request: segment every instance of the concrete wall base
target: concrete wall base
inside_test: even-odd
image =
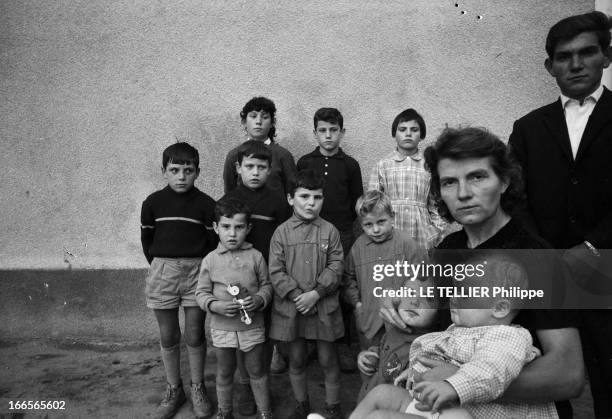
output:
[[[0,293],[2,300],[0,307],[0,335],[3,339],[22,339],[45,338],[70,342],[106,341],[105,345],[131,345],[158,340],[158,331],[155,319],[151,311],[145,307],[144,282],[146,269],[128,270],[24,270],[0,271]]]

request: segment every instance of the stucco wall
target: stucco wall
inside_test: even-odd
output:
[[[431,141],[444,125],[471,124],[485,126],[506,139],[514,119],[533,108],[553,100],[557,93],[554,80],[543,69],[545,35],[549,26],[563,16],[593,10],[593,1],[374,1],[158,1],[24,1],[0,2],[0,163],[3,173],[0,189],[0,268],[60,268],[143,267],[146,263],[140,251],[139,210],[146,195],[163,186],[160,174],[161,151],[178,137],[198,146],[204,163],[197,186],[217,199],[222,195],[221,168],[225,153],[244,139],[238,115],[243,103],[254,95],[267,95],[277,103],[278,140],[297,157],[313,149],[311,116],[319,106],[336,106],[344,113],[347,132],[343,148],[360,161],[365,179],[375,161],[394,147],[389,128],[393,117],[406,107],[414,107],[424,115]]]

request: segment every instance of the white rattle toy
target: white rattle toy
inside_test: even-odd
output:
[[[240,292],[239,286],[231,284],[227,286],[228,293],[233,296],[234,296],[233,301],[240,304],[241,316],[241,321],[247,325],[250,325],[253,321],[244,307],[244,300],[240,298],[240,299],[235,298]]]

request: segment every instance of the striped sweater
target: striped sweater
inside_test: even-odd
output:
[[[149,263],[156,257],[178,258],[197,257],[203,257],[216,247],[217,238],[212,229],[215,201],[210,197],[195,187],[184,193],[176,193],[168,186],[163,189],[149,195],[142,205],[141,218],[141,240],[144,254]]]

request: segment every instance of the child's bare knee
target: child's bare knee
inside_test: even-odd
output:
[[[306,361],[305,357],[300,357],[290,356],[289,363],[289,371],[294,374],[300,374],[304,372],[306,367]]]
[[[236,369],[229,366],[222,365],[218,365],[217,372],[216,382],[220,384],[230,384],[233,382],[234,370]]]
[[[248,364],[247,363],[246,368],[250,378],[257,379],[262,377],[265,373],[263,366],[261,363],[254,363],[250,365]]]
[[[292,374],[301,374],[305,372],[305,367],[303,364],[297,365],[292,365],[290,362],[289,369],[289,373]]]
[[[250,353],[245,354],[245,366],[248,373],[251,378],[261,378],[265,373],[264,363],[262,357],[258,354],[254,352],[259,350],[254,348]],[[263,351],[263,348],[260,350]]]
[[[187,345],[194,347],[198,347],[204,343],[204,331],[196,327],[191,326],[185,328],[185,341]]]
[[[161,346],[167,348],[176,345],[180,343],[180,338],[181,336],[180,329],[170,328],[160,328],[160,336]]]

